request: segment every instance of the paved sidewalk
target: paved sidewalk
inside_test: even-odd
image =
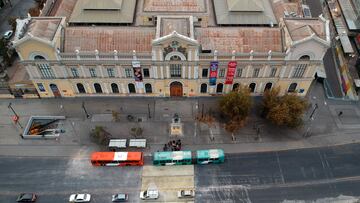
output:
[[[215,123],[214,128],[195,121],[195,116],[202,113],[214,112],[217,104],[217,98],[167,99],[141,98],[120,98],[64,99],[5,100],[0,100],[0,156],[51,156],[67,157],[72,156],[88,158],[91,151],[99,150],[97,146],[90,141],[89,136],[90,130],[97,126],[103,126],[108,133],[114,138],[135,138],[130,136],[130,129],[139,126],[144,129],[141,137],[147,139],[148,147],[144,151],[147,156],[156,151],[161,150],[165,143],[174,139],[181,139],[184,149],[191,150],[213,148],[222,148],[228,153],[237,153],[280,150],[337,145],[360,142],[360,109],[359,102],[335,101],[325,99],[321,84],[314,83],[308,98],[311,105],[304,116],[305,124],[301,129],[288,129],[275,126],[258,116],[258,112],[254,109],[250,114],[248,122],[239,132],[235,134],[236,140],[232,140],[230,135],[223,128],[221,123]],[[11,118],[13,114],[7,107],[10,102],[20,117],[20,122],[23,127],[31,115],[65,115],[67,119],[58,126],[65,131],[57,140],[25,140],[20,137],[22,130],[12,122]],[[174,113],[178,113],[183,123],[183,128],[184,135],[180,137],[169,137],[170,122]],[[81,107],[83,100],[87,110],[92,117],[87,120]],[[112,111],[118,111],[120,120],[116,123],[112,119]],[[141,122],[131,122],[126,119],[127,115],[135,116],[136,120],[140,118]],[[259,104],[259,98],[254,98],[255,104]],[[257,134],[257,127],[260,127],[260,134]],[[313,120],[309,119],[312,114]]]

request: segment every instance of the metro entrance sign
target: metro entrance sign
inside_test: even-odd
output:
[[[227,74],[226,77],[225,84],[231,84],[233,83],[233,79],[235,74],[237,63],[236,61],[230,61],[228,64]]]

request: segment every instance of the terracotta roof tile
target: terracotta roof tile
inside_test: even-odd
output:
[[[155,29],[153,28],[119,27],[68,27],[65,31],[65,39],[64,52],[73,52],[77,49],[81,51],[93,51],[97,49],[100,52],[111,52],[115,50],[122,52],[130,53],[132,50],[136,50],[138,52],[151,52],[151,43],[155,36]]]
[[[205,12],[205,1],[203,0],[144,0],[144,5],[143,7],[145,12],[180,12]]]
[[[233,49],[238,52],[249,52],[252,50],[255,52],[268,52],[270,49],[274,52],[282,52],[281,43],[281,33],[280,29],[276,28],[234,28],[228,27],[230,28],[196,28],[195,32],[196,34],[196,38],[202,46],[202,50],[216,50],[220,52],[231,53]]]
[[[319,37],[323,39],[326,39],[325,28],[325,26],[323,22],[319,19],[309,19],[305,18],[301,19],[286,19],[285,17],[284,21],[286,25],[291,37],[293,41],[301,40],[302,39],[310,36],[314,33]]]
[[[78,0],[58,0],[57,2],[61,1],[60,2],[55,4],[55,9],[54,7],[52,12],[51,10],[51,13],[55,13],[54,16],[57,16],[66,17],[67,21],[68,20],[70,16],[73,11],[74,8],[77,1]]]

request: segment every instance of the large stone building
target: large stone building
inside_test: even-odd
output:
[[[24,29],[24,34],[14,44],[22,62],[41,97],[119,96],[182,96],[186,97],[220,95],[231,91],[240,85],[248,86],[254,95],[260,95],[268,88],[281,87],[281,93],[294,92],[300,95],[305,95],[316,75],[320,76],[324,74],[322,60],[330,44],[328,21],[323,18],[303,18],[300,4],[293,1],[281,0],[112,0],[105,1],[87,0],[63,0],[53,8],[52,16],[30,18]]]

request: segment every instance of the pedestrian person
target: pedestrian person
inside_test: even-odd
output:
[[[343,115],[343,112],[341,110],[338,114],[338,118],[339,117]]]

